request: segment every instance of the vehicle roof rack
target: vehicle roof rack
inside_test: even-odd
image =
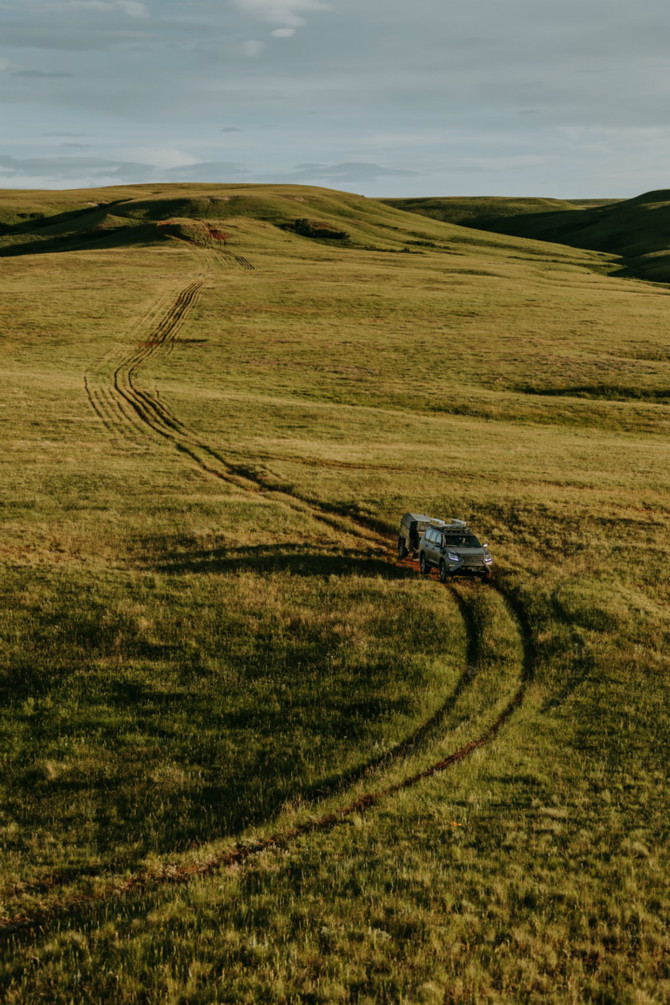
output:
[[[459,519],[453,518],[443,524],[443,530],[447,532],[462,533],[467,533],[467,522]]]

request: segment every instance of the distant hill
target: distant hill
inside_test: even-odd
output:
[[[101,246],[151,244],[174,236],[196,244],[212,244],[225,231],[250,220],[276,231],[277,240],[311,241],[381,251],[410,251],[434,236],[444,240],[449,236],[444,227],[429,224],[373,199],[318,187],[291,185],[271,185],[180,184],[174,185],[142,185],[56,192],[6,191],[0,193],[0,255],[7,256],[74,250]]]
[[[549,199],[462,198],[393,199],[384,201],[396,208],[467,227],[557,243],[619,255],[623,259],[621,273],[661,282],[670,282],[670,190],[658,190],[627,200],[576,200],[571,202]]]
[[[445,222],[482,229],[491,229],[497,221],[529,215],[552,213],[576,209],[582,206],[581,202],[542,198],[468,197],[416,197],[414,198],[381,200],[397,209],[412,212]],[[599,203],[588,202],[585,204],[591,206]]]

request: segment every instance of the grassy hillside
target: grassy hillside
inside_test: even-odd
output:
[[[670,528],[670,356],[665,335],[668,290],[614,275],[614,255],[464,228],[351,195],[293,186],[135,186],[73,193],[5,193],[0,265],[6,296],[0,310],[5,443],[0,498],[4,518],[0,618],[0,799],[2,995],[7,1002],[497,1002],[522,1001],[659,1002],[667,1000],[669,660],[667,544]],[[494,553],[493,584],[457,580],[446,588],[395,557],[395,530],[404,510],[415,509],[468,519]]]
[[[21,255],[91,247],[159,242],[172,235],[165,225],[175,224],[178,236],[216,246],[217,240],[206,240],[205,221],[225,220],[228,227],[241,220],[254,220],[283,229],[301,219],[324,224],[335,232],[348,234],[344,245],[364,247],[381,240],[380,250],[402,250],[403,242],[417,236],[410,218],[399,215],[378,202],[353,195],[297,186],[209,186],[205,184],[165,186],[140,185],[91,191],[49,193],[41,200],[39,193],[9,193],[0,210],[0,255]]]
[[[469,197],[414,197],[410,198],[380,200],[385,204],[404,211],[417,213],[444,222],[485,229],[497,222],[521,218],[543,216],[548,219],[550,213],[580,212],[589,209],[615,205],[620,200],[563,200],[547,198]],[[495,230],[495,225],[489,228]]]
[[[575,203],[569,201],[546,198],[463,197],[415,197],[409,198],[382,200],[386,204],[404,211],[415,213],[445,222],[486,229],[488,223],[529,215],[544,214],[569,211],[577,208]]]
[[[661,190],[644,194],[629,200],[578,200],[571,203],[559,200],[486,198],[474,199],[450,198],[384,200],[388,204],[400,209],[442,220],[480,229],[608,252],[621,257],[621,274],[664,283],[670,282],[670,191]]]

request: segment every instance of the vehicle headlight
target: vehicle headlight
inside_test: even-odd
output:
[[[483,561],[487,564],[492,564],[493,560],[491,556],[492,555],[485,555]]]
[[[451,552],[447,552],[447,557],[450,562],[459,562],[460,560],[459,556]]]

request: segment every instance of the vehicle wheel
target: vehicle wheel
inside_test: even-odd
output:
[[[448,577],[446,565],[444,561],[440,561],[439,572],[440,576],[440,580],[442,583],[446,583],[449,577]]]
[[[401,560],[407,555],[407,550],[405,546],[405,539],[401,537],[398,540],[398,555]]]
[[[420,569],[421,573],[425,575],[429,572],[428,564],[426,558],[425,553],[421,552],[419,561]]]

